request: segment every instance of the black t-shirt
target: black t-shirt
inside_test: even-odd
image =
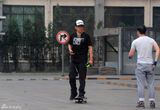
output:
[[[87,62],[88,56],[88,46],[92,46],[91,40],[89,35],[84,32],[84,34],[83,32],[80,36],[78,35],[76,34],[78,33],[73,33],[70,37],[69,44],[72,45],[72,50],[75,54],[76,55],[72,55],[72,62],[78,63],[83,62]]]

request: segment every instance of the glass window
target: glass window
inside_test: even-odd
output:
[[[33,15],[24,15],[24,20],[26,19],[30,19],[33,23],[35,20],[35,16]]]
[[[24,14],[34,14],[35,10],[35,8],[33,7],[24,7]]]
[[[12,15],[12,17],[16,19],[18,22],[17,21],[18,25],[23,25],[23,15]]]
[[[18,21],[18,25],[21,33],[23,37],[23,24],[24,20],[28,18],[31,19],[32,22],[36,21],[35,20],[35,11],[36,9],[42,13],[43,16],[44,14],[44,7],[42,6],[37,6],[39,7],[35,6],[19,6],[7,5],[3,5],[3,15],[7,16],[6,17],[6,19],[3,23],[3,30],[6,31],[7,31],[9,22],[12,17],[13,17]]]
[[[35,9],[37,10],[43,14],[44,14],[44,8],[42,7],[36,7]]]
[[[23,36],[23,25],[19,25],[19,29],[22,36]]]
[[[3,25],[3,30],[5,33],[8,29],[8,25]]]
[[[3,6],[3,10],[4,14],[6,14],[10,13],[10,8],[7,6]]]
[[[3,22],[3,25],[8,25],[10,21],[10,15],[6,15],[5,14],[6,18]]]
[[[74,25],[76,19],[80,19],[84,20],[85,23],[86,21],[86,19],[90,12],[92,11],[94,14],[94,9],[93,7],[89,7],[81,6],[83,7],[79,6],[60,6],[62,13],[62,20],[63,24],[61,25],[63,25],[63,29],[68,31],[69,30],[71,29],[67,28],[71,26],[69,25]],[[55,12],[55,7],[57,6],[54,6],[53,9],[53,16]],[[75,27],[71,27],[72,29]]]
[[[144,8],[140,7],[105,7],[105,27],[118,27],[120,26],[125,27],[129,27],[136,26],[142,24],[144,24]]]
[[[156,27],[160,27],[160,7],[153,7],[153,26]]]
[[[10,9],[12,9],[12,12],[10,13],[15,14],[23,14],[23,7],[15,6],[14,6]]]

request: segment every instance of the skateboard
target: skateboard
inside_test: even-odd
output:
[[[83,104],[87,103],[87,98],[82,98],[79,97],[75,98],[75,103],[79,104]]]

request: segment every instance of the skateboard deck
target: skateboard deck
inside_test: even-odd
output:
[[[75,103],[83,104],[87,103],[87,98],[75,98]]]

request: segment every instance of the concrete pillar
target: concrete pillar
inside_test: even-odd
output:
[[[3,14],[3,7],[2,3],[3,5],[3,0],[0,0],[0,40],[1,40],[3,35],[5,35],[5,33],[1,31],[3,31],[3,29],[2,24],[3,26],[2,21],[6,19],[5,15],[4,17]]]
[[[95,0],[95,29],[97,29],[97,24],[98,26],[99,22],[102,22],[102,28],[104,28],[104,0]]]
[[[2,32],[2,19],[3,21],[2,17],[3,13],[2,15],[3,11],[2,9],[4,8],[2,6],[3,0],[0,0],[0,43],[1,43],[2,38],[3,36],[1,32]],[[2,68],[2,59],[3,61],[2,56],[2,52],[1,48],[3,47],[0,47],[0,65]],[[2,44],[0,44],[0,45],[1,45]]]
[[[104,28],[104,0],[95,0],[95,29],[100,29]],[[99,54],[100,50],[99,52],[100,46],[101,45],[103,44],[99,42],[102,41],[101,38],[95,37],[96,42],[95,45],[95,49],[97,54],[95,55],[95,59],[97,62],[96,66],[99,66],[100,63],[99,58],[100,52]],[[98,27],[99,24],[100,24],[102,25]],[[104,60],[105,59],[101,60],[104,61]],[[104,56],[103,54],[102,56]]]
[[[0,0],[0,16],[2,16],[2,10],[3,12],[2,8],[2,4],[3,0]],[[2,30],[2,21],[0,19],[0,33]]]
[[[153,21],[152,23],[153,19],[153,13],[152,0],[146,0],[147,3],[146,4],[144,8],[144,24],[148,27],[152,27],[153,25]]]
[[[52,22],[52,16],[51,12],[52,14],[52,9],[51,0],[47,0],[46,4],[45,5],[45,25],[47,29],[49,23]]]

